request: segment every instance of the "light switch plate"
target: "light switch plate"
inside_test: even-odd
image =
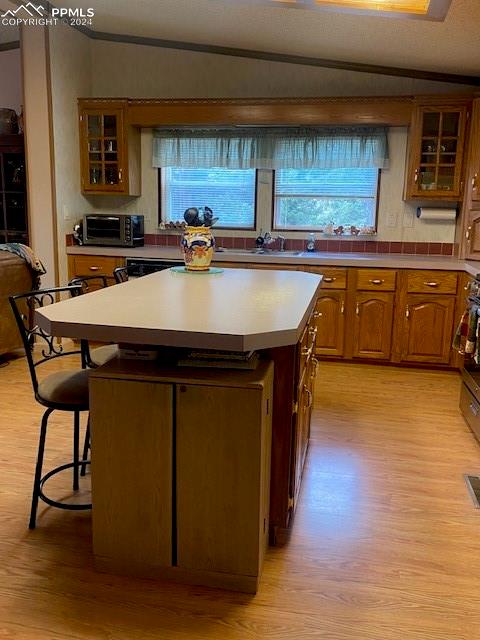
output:
[[[398,217],[397,212],[392,210],[388,212],[386,221],[386,225],[387,227],[391,227],[393,228],[397,226],[397,219]]]

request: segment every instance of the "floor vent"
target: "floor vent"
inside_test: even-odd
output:
[[[480,508],[480,476],[474,475],[465,474],[464,477],[467,487],[469,493],[471,497],[474,504],[475,508]]]

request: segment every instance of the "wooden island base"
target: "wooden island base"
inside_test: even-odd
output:
[[[128,361],[118,359],[92,372],[90,392],[92,439],[95,443],[92,458],[93,545],[98,568],[114,572],[224,588],[254,593],[257,589],[268,539],[273,367],[269,360],[262,361],[255,371],[187,368],[160,368],[156,363]]]

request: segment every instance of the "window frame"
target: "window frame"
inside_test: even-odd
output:
[[[258,211],[258,174],[259,170],[255,168],[254,183],[254,211],[253,226],[243,227],[229,226],[225,226],[218,224],[215,225],[215,229],[219,229],[231,231],[257,231]],[[157,168],[158,178],[158,227],[162,224],[168,224],[168,221],[165,219],[164,212],[163,183],[162,174],[165,168]]]
[[[296,227],[277,227],[276,224],[275,212],[276,200],[276,173],[274,169],[272,172],[272,188],[271,211],[271,227],[272,231],[285,232],[292,233],[290,232],[305,233],[321,233],[324,231],[319,228],[310,228],[304,227],[300,228]],[[382,168],[378,168],[377,171],[376,201],[375,206],[374,227],[376,234],[378,231],[378,219],[380,195],[381,177]],[[340,235],[336,236],[336,239],[344,239],[354,237],[349,234],[347,235]]]

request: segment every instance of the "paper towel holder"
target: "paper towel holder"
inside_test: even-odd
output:
[[[425,218],[421,218],[422,212],[431,212],[435,211],[439,214],[438,217],[434,217],[435,214],[427,218],[428,221],[441,221],[445,222],[450,221],[455,221],[458,214],[458,208],[440,208],[430,207],[432,208],[418,206],[416,210],[416,215],[417,219],[423,219],[425,222]],[[445,212],[449,212],[450,216],[448,218],[444,218]]]

